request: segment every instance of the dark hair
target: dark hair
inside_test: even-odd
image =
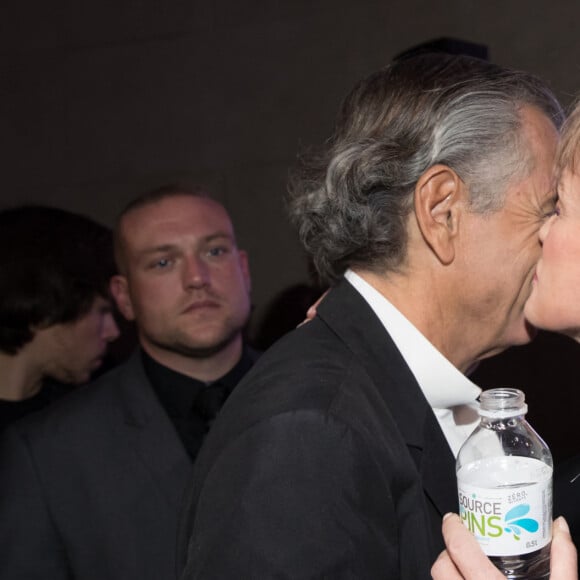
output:
[[[110,229],[84,216],[53,207],[37,206],[21,206],[0,211],[0,245],[3,249],[0,258],[0,350],[13,355],[33,338],[35,329],[74,321],[86,314],[97,296],[109,298],[109,279],[115,272],[112,247],[112,235]]]
[[[469,187],[471,210],[477,212],[491,212],[503,207],[505,190],[514,180],[523,178],[531,169],[531,151],[522,133],[521,107],[532,106],[545,113],[558,129],[564,119],[561,107],[547,86],[533,75],[503,68],[475,58],[440,53],[417,56],[399,61],[359,82],[344,101],[333,136],[326,152],[304,164],[303,171],[290,185],[289,210],[303,244],[311,256],[323,280],[332,283],[349,267],[358,266],[378,271],[395,270],[401,266],[406,255],[408,217],[413,208],[413,190],[420,176],[431,166],[441,163],[451,167]]]

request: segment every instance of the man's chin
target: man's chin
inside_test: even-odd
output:
[[[237,331],[232,334],[201,337],[196,337],[195,341],[186,339],[173,342],[172,344],[162,344],[158,343],[157,346],[162,348],[190,358],[201,359],[207,359],[221,352],[239,337],[241,332]]]

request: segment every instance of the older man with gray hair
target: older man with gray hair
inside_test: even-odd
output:
[[[533,332],[522,315],[540,249],[537,230],[553,206],[552,163],[562,117],[560,106],[545,85],[533,76],[466,57],[424,55],[397,62],[360,82],[346,99],[328,149],[292,187],[291,212],[303,242],[322,276],[333,285],[314,319],[271,348],[227,403],[198,459],[181,536],[188,539],[185,579],[243,578],[426,579],[442,546],[441,517],[457,508],[454,456],[475,425],[478,388],[463,374],[479,360],[531,339]]]

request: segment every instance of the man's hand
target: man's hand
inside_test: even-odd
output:
[[[432,567],[431,573],[434,580],[505,580],[505,576],[500,572],[496,568],[484,554],[475,538],[467,529],[456,514],[448,514],[444,517],[442,527],[443,535],[447,549],[442,552]],[[551,551],[551,571],[550,580],[578,580],[577,569],[577,554],[566,521],[561,517],[554,521]]]

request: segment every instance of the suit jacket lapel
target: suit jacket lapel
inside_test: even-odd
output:
[[[426,494],[440,515],[457,509],[455,470],[455,460],[441,429],[415,378],[381,322],[364,299],[347,281],[343,280],[325,299],[318,309],[319,315],[341,338],[361,362],[376,385],[409,449],[420,474]]]
[[[179,510],[183,497],[184,489],[191,475],[192,464],[169,418],[157,399],[144,371],[139,351],[136,351],[128,362],[123,374],[119,378],[119,392],[122,399],[124,420],[127,427],[128,441],[135,453],[138,460],[146,467],[154,483],[173,507]]]

